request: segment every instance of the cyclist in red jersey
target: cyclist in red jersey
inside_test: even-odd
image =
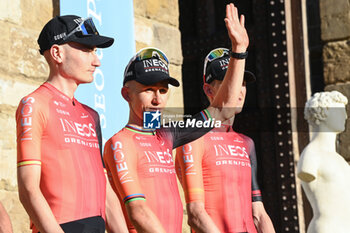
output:
[[[38,40],[40,51],[48,63],[50,70],[48,80],[32,93],[22,99],[16,112],[17,130],[17,168],[19,197],[31,220],[32,232],[67,232],[72,233],[105,232],[105,218],[108,228],[114,232],[127,232],[125,221],[117,198],[106,179],[101,154],[102,140],[98,113],[74,98],[74,93],[79,84],[92,82],[95,69],[101,64],[96,54],[96,47],[101,48],[110,47],[115,39],[99,35],[91,18],[84,19],[73,15],[55,17],[46,24],[40,34]]]
[[[216,128],[197,140],[178,148],[176,155],[176,164],[179,177],[184,189],[189,219],[188,223],[196,233],[210,232],[241,233],[245,232],[254,233],[258,232],[269,233],[275,232],[272,223],[264,208],[256,176],[257,164],[254,143],[248,136],[234,132],[232,128],[234,116],[223,124],[221,128]],[[223,82],[230,54],[229,49],[219,48],[211,51],[205,59],[204,72],[204,91],[211,103]],[[240,112],[244,103],[246,92],[245,83],[254,81],[255,77],[252,73],[245,71],[244,82],[235,108],[236,114]]]
[[[105,146],[104,157],[106,168],[114,190],[124,204],[123,208],[130,232],[150,232],[155,233],[159,232],[178,233],[182,231],[182,218],[183,212],[177,186],[174,163],[172,157],[172,149],[196,139],[211,129],[202,129],[194,127],[184,128],[177,127],[161,128],[154,130],[147,130],[143,128],[143,115],[145,111],[154,111],[153,116],[155,120],[167,103],[168,93],[168,84],[179,87],[179,82],[169,76],[168,65],[168,60],[163,52],[154,48],[147,48],[138,52],[130,61],[125,70],[122,94],[129,105],[129,120],[127,126],[108,140]],[[226,16],[225,20],[228,33],[232,43],[232,49],[236,56],[229,61],[227,77],[211,105],[205,110],[193,116],[194,121],[207,122],[213,119],[220,120],[225,120],[235,115],[231,107],[235,106],[243,80],[245,62],[244,58],[249,42],[248,36],[244,25],[244,15],[239,19],[237,10],[232,3],[226,6]]]

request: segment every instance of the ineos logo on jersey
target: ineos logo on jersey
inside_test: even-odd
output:
[[[83,124],[79,123],[73,121],[60,118],[61,125],[64,132],[75,133],[81,136],[86,137],[96,137],[96,133],[94,127],[92,123],[87,124]]]
[[[216,156],[235,156],[244,157],[248,159],[249,159],[249,156],[247,152],[245,147],[243,145],[242,147],[240,146],[228,145],[224,144],[222,145],[214,145],[215,152]]]
[[[173,164],[173,161],[172,156],[169,149],[168,148],[166,152],[154,151],[144,151],[145,154],[147,158],[149,163],[156,162],[156,163],[167,164]]]
[[[123,171],[128,170],[127,164],[126,163],[124,159],[125,158],[124,154],[121,149],[122,149],[122,143],[120,142],[116,142],[114,146],[112,145],[111,147],[114,153],[113,154],[114,162],[115,160],[116,164],[117,172],[119,172]]]
[[[192,162],[193,164],[192,148],[192,146],[188,144],[184,146],[183,147],[183,155],[184,153],[183,160],[184,158],[184,163],[187,163]]]
[[[118,141],[113,145],[112,143],[111,148],[113,151],[113,157],[116,164],[116,167],[117,171],[121,184],[128,182],[132,182],[133,180],[129,174],[128,168],[127,164],[125,160],[125,156],[122,150],[122,143],[119,141]]]
[[[32,118],[33,108],[32,104],[36,101],[35,100],[33,97],[29,97],[27,98],[23,98],[22,101],[23,107],[22,105],[21,112],[21,126],[23,127],[23,131],[21,136],[21,140],[32,140],[32,131],[31,133],[32,127]]]
[[[196,171],[194,167],[194,162],[192,150],[192,146],[190,144],[186,144],[188,145],[183,146],[182,151],[183,149],[183,158],[185,166],[185,175],[195,175],[196,173]]]

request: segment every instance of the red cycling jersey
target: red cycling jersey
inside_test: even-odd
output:
[[[252,201],[261,201],[261,195],[256,180],[256,159],[254,145],[253,141],[247,136],[234,132],[231,127],[226,126],[221,128],[213,130],[195,141],[177,149],[176,162],[181,174],[179,178],[184,188],[187,203],[192,202],[203,202],[207,212],[221,232],[233,233],[242,232],[256,233],[252,215]]]
[[[40,188],[56,219],[59,224],[94,216],[104,216],[105,211],[106,181],[100,151],[101,144],[99,139],[101,138],[98,114],[89,107],[71,99],[48,83],[44,83],[35,91],[22,99],[16,112],[17,130],[17,166],[41,166]],[[35,225],[32,232],[37,232]]]
[[[127,126],[120,131],[107,141],[104,152],[104,159],[108,175],[110,179],[112,187],[117,194],[121,202],[124,202],[123,209],[130,232],[137,232],[127,216],[125,205],[134,200],[145,200],[152,211],[158,218],[167,233],[179,233],[182,229],[182,218],[183,210],[181,201],[178,190],[173,159],[172,158],[172,148],[173,144],[171,135],[161,131],[146,131],[135,128],[131,126]]]

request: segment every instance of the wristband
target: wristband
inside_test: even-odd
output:
[[[233,50],[230,50],[230,55],[232,58],[241,59],[246,59],[248,56],[248,51],[241,53],[236,53],[231,51]]]

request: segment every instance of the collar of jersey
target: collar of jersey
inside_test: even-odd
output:
[[[217,128],[214,128],[214,132],[234,132],[232,127],[231,125],[223,124],[222,123],[221,127]]]
[[[63,99],[68,102],[75,102],[75,98],[73,97],[72,99],[65,94],[59,90],[54,86],[50,83],[49,82],[45,82],[43,85],[46,87],[61,98],[62,99]]]
[[[156,133],[156,131],[154,130],[150,130],[146,129],[138,128],[134,126],[128,125],[127,124],[124,128],[135,133],[137,133],[145,135],[155,135]]]

